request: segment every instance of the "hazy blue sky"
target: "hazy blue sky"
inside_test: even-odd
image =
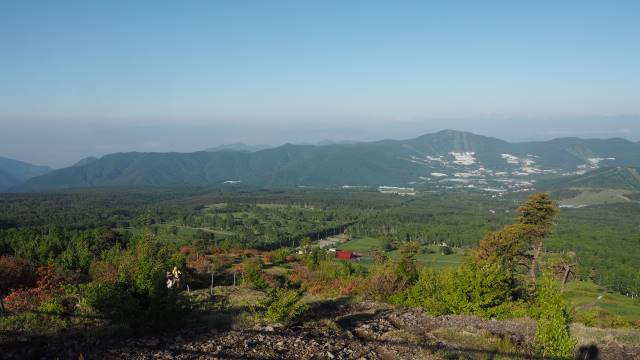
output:
[[[271,143],[317,141],[327,138],[365,140],[392,137],[408,137],[444,128],[470,130],[511,140],[541,139],[562,136],[608,137],[619,136],[640,140],[640,1],[386,1],[114,1],[57,1],[0,0],[0,155],[55,166],[65,166],[84,156],[120,151],[191,151],[227,142]]]

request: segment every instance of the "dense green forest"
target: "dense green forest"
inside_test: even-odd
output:
[[[223,192],[209,189],[115,188],[29,194],[1,194],[0,199],[0,251],[4,254],[17,255],[39,264],[55,261],[70,269],[87,267],[88,258],[117,243],[124,243],[142,229],[147,228],[165,241],[184,246],[197,238],[218,245],[269,250],[285,246],[296,247],[304,237],[315,240],[342,232],[352,237],[377,237],[397,245],[412,241],[428,244],[444,242],[453,247],[475,247],[483,236],[511,221],[522,196],[495,197],[476,193],[453,192],[406,197],[381,194],[371,191],[275,191],[243,189]],[[547,250],[554,252],[576,251],[578,262],[578,277],[591,280],[614,291],[635,296],[640,290],[640,239],[638,217],[630,214],[640,214],[640,205],[636,203],[591,206],[577,209],[562,209],[547,245]],[[559,197],[573,195],[559,191]]]

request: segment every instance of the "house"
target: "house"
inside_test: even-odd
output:
[[[337,254],[334,256],[338,259],[348,260],[353,259],[356,257],[355,253],[351,251],[337,250],[335,254]]]

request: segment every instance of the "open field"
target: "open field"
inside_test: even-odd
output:
[[[608,292],[600,288],[595,284],[591,282],[581,281],[575,281],[567,284],[566,295],[573,306],[579,308],[584,308],[592,305],[612,312],[630,321],[640,320],[640,299],[629,297],[619,294]],[[598,299],[599,295],[603,297]]]
[[[440,251],[439,246],[427,245],[420,249],[428,249],[430,253],[420,253],[416,255],[416,259],[419,265],[432,267],[438,269],[449,267],[454,267],[460,265],[465,259],[464,250],[460,249],[452,249],[452,253],[444,256]],[[362,254],[361,261],[364,265],[368,265],[372,263],[372,253],[375,251],[382,251],[382,240],[378,238],[368,237],[356,238],[338,246],[339,249],[353,251]],[[399,258],[400,254],[399,250],[393,250],[386,253],[389,258],[394,260]]]
[[[586,188],[582,189],[576,189],[582,192],[573,198],[563,200],[559,202],[559,206],[567,206],[576,207],[605,204],[626,203],[634,201],[628,197],[628,196],[634,193],[634,191],[617,189],[590,189]]]

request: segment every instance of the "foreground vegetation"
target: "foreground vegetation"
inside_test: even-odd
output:
[[[9,195],[3,200],[10,213],[3,214],[0,242],[0,288],[3,314],[0,318],[0,341],[10,342],[24,336],[55,334],[69,329],[109,327],[126,334],[143,334],[218,314],[245,312],[255,322],[291,324],[304,317],[313,306],[309,299],[347,298],[377,301],[401,308],[420,308],[432,315],[472,315],[487,319],[533,318],[538,324],[532,353],[562,358],[572,357],[576,340],[569,327],[573,321],[589,326],[630,329],[640,317],[637,297],[611,294],[594,282],[608,277],[580,261],[586,245],[576,245],[578,256],[561,238],[567,227],[574,228],[587,219],[560,215],[547,194],[533,195],[516,209],[518,199],[477,198],[461,194],[404,199],[371,193],[274,193],[270,192],[204,193],[194,190],[178,196],[156,189],[150,193],[129,191],[102,197],[76,193],[40,195]],[[356,252],[356,260],[337,260],[330,247]],[[633,273],[614,265],[613,270],[629,278],[623,284],[632,290]],[[173,268],[180,271],[179,282],[166,286]],[[322,249],[318,240],[343,233]],[[598,219],[606,222],[613,212]],[[237,289],[247,289],[238,299]]]

